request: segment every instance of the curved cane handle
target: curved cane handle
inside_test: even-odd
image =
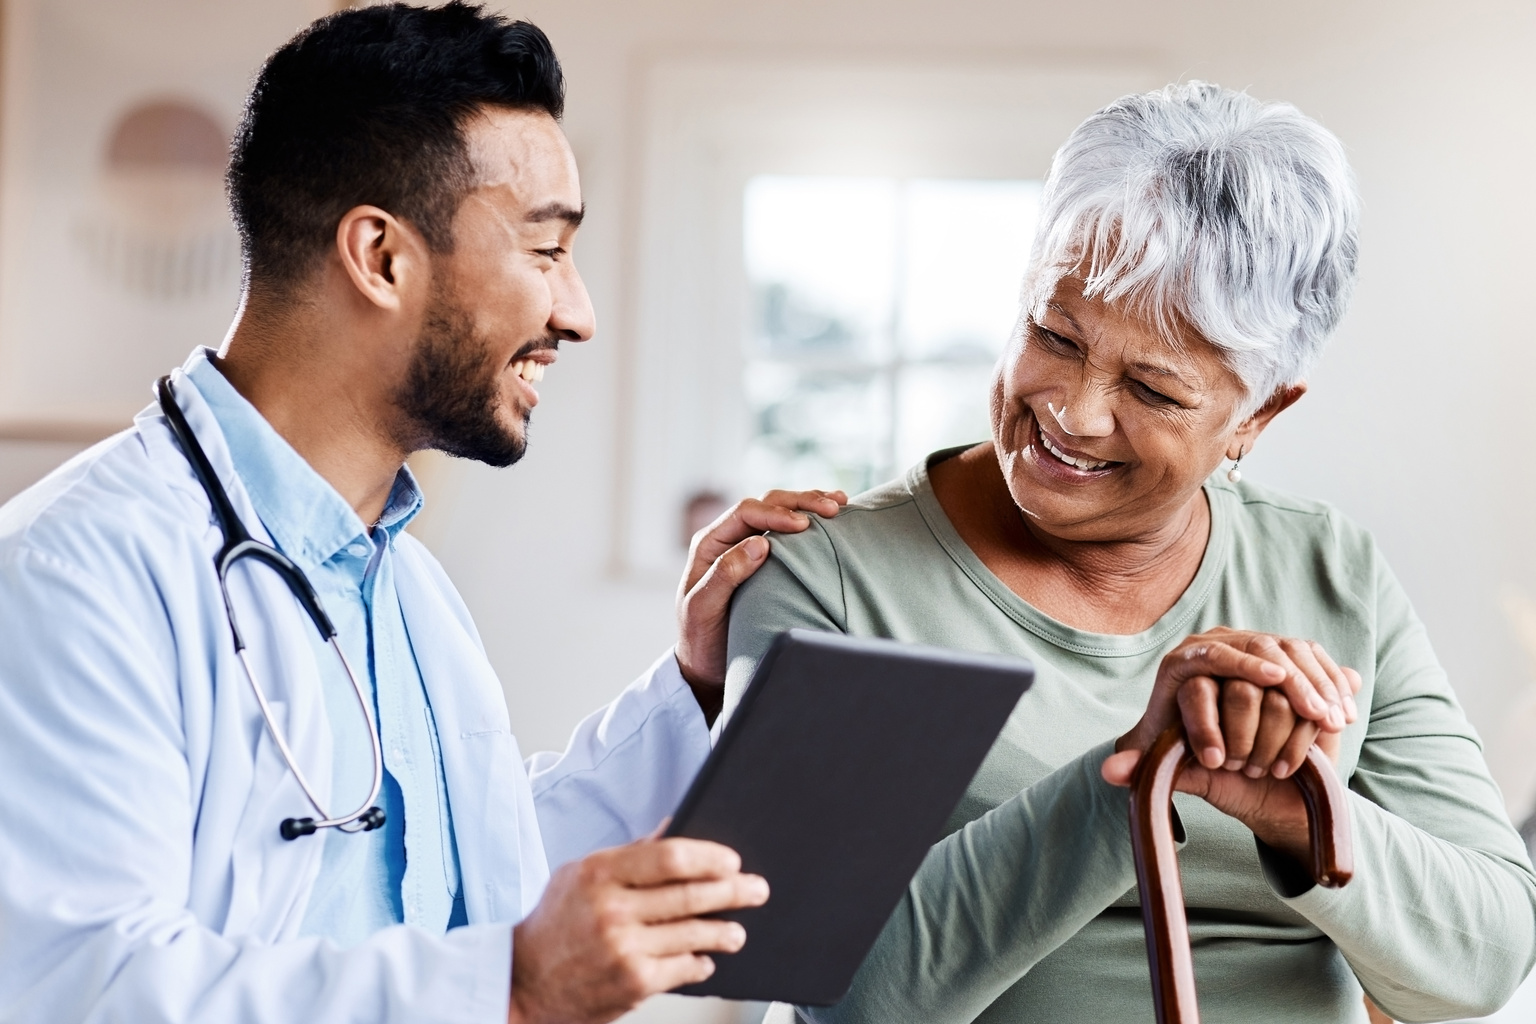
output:
[[[1157,1024],[1198,1024],[1199,1018],[1190,942],[1172,825],[1172,796],[1178,779],[1189,758],[1186,739],[1181,726],[1173,726],[1162,733],[1143,757],[1131,782],[1130,825],[1156,1013]],[[1347,806],[1343,786],[1326,756],[1314,745],[1294,776],[1308,813],[1312,877],[1324,887],[1341,888],[1353,875],[1353,859]]]

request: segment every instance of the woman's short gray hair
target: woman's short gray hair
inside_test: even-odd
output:
[[[1287,103],[1268,103],[1204,82],[1194,81],[1120,99],[1082,122],[1057,153],[1045,185],[1040,221],[1023,290],[1025,316],[1032,315],[1066,273],[1082,273],[1086,292],[1152,321],[1173,341],[1184,324],[1220,349],[1245,388],[1249,413],[1281,386],[1299,381],[1309,372],[1346,308],[1356,274],[1359,203],[1343,146],[1334,135]]]

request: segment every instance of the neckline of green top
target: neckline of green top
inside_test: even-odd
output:
[[[1045,641],[1078,654],[1102,657],[1137,657],[1165,647],[1176,634],[1182,634],[1206,602],[1224,568],[1231,543],[1232,524],[1226,488],[1214,488],[1208,480],[1203,486],[1211,516],[1210,535],[1196,576],[1172,607],[1146,630],[1133,634],[1104,634],[1078,629],[1046,615],[1011,591],[964,542],[948,518],[933,491],[928,473],[929,460],[938,461],[963,449],[935,453],[909,469],[905,483],[929,529],[954,562],[1005,614]]]

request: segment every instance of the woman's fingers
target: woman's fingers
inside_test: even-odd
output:
[[[1338,684],[1343,678],[1330,673],[1319,656],[1322,646],[1314,642],[1288,639],[1285,643],[1285,649],[1293,662],[1329,706],[1323,724],[1332,731],[1341,730],[1347,723],[1348,715],[1343,702],[1344,691]]]
[[[1221,728],[1225,743],[1225,759],[1222,766],[1229,770],[1238,770],[1246,763],[1253,748],[1260,721],[1261,703],[1265,690],[1243,680],[1227,680],[1221,686]]]
[[[1285,670],[1287,676],[1279,685],[1298,714],[1313,721],[1328,722],[1331,708],[1340,708],[1332,683],[1312,659],[1316,675],[1309,675],[1297,662],[1293,654],[1297,647],[1287,639],[1266,634],[1251,634],[1246,647]]]
[[[1164,658],[1163,669],[1174,684],[1181,685],[1188,680],[1199,676],[1245,679],[1263,687],[1284,684],[1289,674],[1287,669],[1274,661],[1243,651],[1221,641],[1210,641],[1184,647]]]
[[[1299,720],[1283,693],[1276,690],[1266,691],[1261,700],[1260,719],[1251,750],[1241,771],[1249,778],[1259,778],[1266,774],[1295,728],[1299,726]]]
[[[1354,696],[1358,692],[1361,682],[1358,673],[1351,669],[1342,669],[1331,657],[1322,645],[1313,641],[1310,646],[1321,667],[1333,681],[1340,698],[1347,723],[1352,723],[1358,719],[1358,709]]]
[[[1302,720],[1297,722],[1294,729],[1270,767],[1270,772],[1276,779],[1284,779],[1289,777],[1301,766],[1314,742],[1320,742],[1320,736],[1332,739],[1332,745],[1336,751],[1339,734],[1320,731],[1316,724]]]
[[[1219,688],[1215,680],[1207,676],[1197,676],[1185,682],[1178,691],[1177,700],[1185,730],[1188,746],[1202,765],[1208,768],[1220,767],[1224,758],[1221,714],[1218,708]]]

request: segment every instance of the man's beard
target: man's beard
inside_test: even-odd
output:
[[[501,375],[507,366],[496,361],[490,344],[475,332],[471,316],[439,293],[431,300],[405,382],[396,394],[396,404],[408,420],[407,430],[413,435],[413,447],[425,447],[497,467],[508,467],[524,456],[530,413],[524,413],[521,433],[507,428],[496,415],[501,402]],[[524,345],[518,354],[557,346],[556,339],[541,339]]]

